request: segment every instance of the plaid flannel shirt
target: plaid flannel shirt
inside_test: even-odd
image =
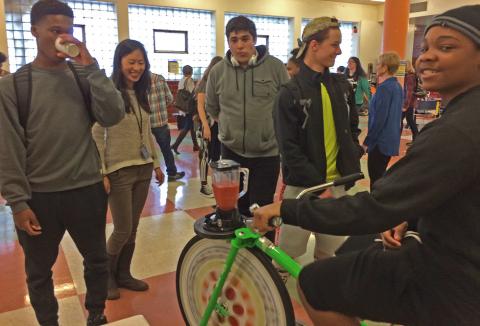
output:
[[[151,73],[151,88],[149,94],[149,101],[151,112],[150,117],[151,127],[153,128],[162,127],[168,123],[168,117],[167,106],[173,102],[173,97],[164,77],[155,73]]]

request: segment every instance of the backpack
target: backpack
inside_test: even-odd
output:
[[[189,92],[188,90],[184,89],[179,89],[177,92],[175,99],[175,105],[177,109],[187,114],[192,114],[197,111],[196,110],[196,99],[193,92]]]
[[[13,74],[14,88],[16,95],[18,115],[20,124],[26,133],[27,124],[31,105],[32,89],[32,69],[31,62],[21,67]],[[72,72],[75,79],[76,83],[80,90],[89,116],[92,123],[95,122],[91,107],[90,94],[90,86],[87,78],[87,73],[83,65],[77,64],[70,61],[66,61],[68,66]]]

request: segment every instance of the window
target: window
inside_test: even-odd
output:
[[[270,54],[276,57],[285,63],[288,61],[292,40],[291,35],[293,34],[289,20],[289,18],[283,17],[262,16],[252,15],[244,15],[250,19],[255,23],[257,31],[257,45],[266,45]],[[242,15],[238,13],[225,13],[225,26],[231,18]],[[228,42],[225,37],[225,48],[228,49]]]
[[[346,66],[349,58],[353,56],[358,56],[358,23],[341,21],[340,24],[340,28],[342,35],[342,41],[341,46],[342,54],[336,57],[334,66],[329,69],[335,73],[337,66]],[[311,19],[302,19],[302,23],[301,34],[302,34],[305,27]],[[300,34],[299,38],[302,36]]]
[[[85,30],[85,25],[78,24],[74,24],[73,29],[73,35],[74,37],[82,42],[84,42],[86,41]]]
[[[168,79],[178,79],[182,77],[181,73],[169,72],[168,66],[169,62],[178,62],[180,70],[185,64],[194,67],[194,79],[198,80],[215,54],[215,31],[214,18],[211,11],[164,7],[159,7],[139,5],[129,5],[129,31],[131,39],[135,39],[143,43],[147,51],[152,71],[161,74]],[[182,40],[179,33],[184,33],[188,37]],[[187,51],[176,51],[182,48],[183,42]],[[166,34],[165,31],[172,31],[171,35]],[[155,31],[161,32],[153,37]]]
[[[159,30],[153,30],[154,36],[154,53],[188,53],[188,31]]]
[[[84,36],[87,47],[92,56],[96,58],[101,68],[105,69],[107,76],[111,74],[113,67],[113,59],[115,47],[118,43],[118,35],[117,16],[115,6],[113,2],[107,2],[91,0],[70,0],[66,2],[74,10],[74,23],[78,26],[83,25]]]
[[[256,45],[262,45],[266,46],[267,50],[269,47],[269,35],[257,35],[257,40]]]
[[[100,66],[106,69],[108,75],[112,71],[113,57],[114,50],[118,40],[116,14],[114,4],[109,2],[81,0],[72,0],[67,2],[72,9],[75,17],[74,34],[77,38],[80,37],[87,42],[87,47],[92,55],[98,60]],[[30,31],[30,10],[35,0],[5,0],[5,6],[7,37],[10,67],[13,72],[23,65],[33,60],[37,52],[36,42]],[[103,33],[97,33],[100,29]]]
[[[5,0],[6,31],[7,37],[9,62],[11,71],[16,71],[21,66],[33,60],[36,54],[36,42],[30,31],[30,19],[29,12],[34,0]]]

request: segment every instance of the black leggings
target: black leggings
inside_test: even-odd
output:
[[[178,148],[188,132],[190,132],[194,148],[198,146],[197,140],[194,128],[193,114],[187,114],[184,118],[184,126],[177,137],[176,141],[175,142],[172,146],[172,148],[177,152]]]
[[[410,127],[412,134],[412,139],[414,140],[419,132],[417,126],[415,119],[414,113],[414,109],[413,107],[409,107],[405,112],[402,112],[401,129],[402,132],[403,128],[403,122],[404,118],[406,118],[408,126]]]
[[[370,190],[372,190],[375,182],[383,176],[386,170],[391,157],[387,156],[380,152],[377,145],[373,150],[368,152],[368,161],[367,163],[368,167],[368,171],[370,179]]]

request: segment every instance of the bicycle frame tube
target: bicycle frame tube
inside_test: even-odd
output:
[[[298,278],[298,276],[302,267],[289,256],[279,248],[274,245],[271,241],[248,228],[240,228],[235,231],[235,237],[231,241],[231,247],[227,257],[223,271],[211,295],[205,311],[200,322],[200,326],[206,326],[214,310],[218,311],[221,315],[228,316],[228,312],[217,302],[229,273],[230,273],[232,267],[239,250],[242,248],[250,248],[257,247],[292,275],[293,277]]]
[[[294,260],[282,250],[274,245],[271,241],[248,228],[240,228],[235,231],[235,237],[231,241],[231,246],[225,264],[224,269],[213,291],[199,325],[202,326],[207,326],[209,320],[214,310],[219,311],[217,312],[226,318],[229,314],[227,309],[217,302],[234,262],[239,250],[243,248],[249,248],[256,247],[263,252],[295,278],[297,279],[302,268],[303,267]],[[361,326],[368,326],[365,322],[361,320]]]
[[[224,270],[221,275],[218,281],[210,298],[206,309],[202,318],[200,322],[200,326],[205,326],[207,325],[213,311],[216,308],[224,314],[228,315],[228,312],[225,312],[225,310],[218,306],[217,300],[223,288],[225,282],[237,255],[240,248],[241,248],[238,243],[237,238],[233,238],[231,242],[231,246],[225,265]]]
[[[261,250],[291,275],[295,278],[298,279],[302,266],[298,263],[282,250],[278,247],[273,244],[270,240],[265,237],[260,237],[255,242],[255,246]]]

